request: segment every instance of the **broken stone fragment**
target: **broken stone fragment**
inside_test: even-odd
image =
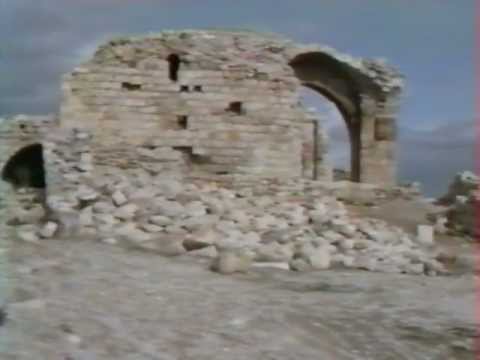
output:
[[[417,242],[422,245],[429,246],[433,245],[434,243],[434,236],[433,227],[429,225],[418,225],[417,230]]]
[[[139,243],[133,244],[136,248],[147,251],[155,253],[160,255],[169,257],[178,256],[186,253],[187,251],[183,245],[183,238],[182,236],[163,234],[165,235],[156,235],[155,237],[151,237],[150,240]]]
[[[88,206],[80,211],[79,216],[79,225],[82,227],[93,226],[94,221],[93,220],[93,208],[90,206]]]
[[[175,217],[180,217],[184,215],[184,208],[179,202],[161,199],[155,203],[155,207],[154,211],[157,213],[154,215],[161,215],[174,218]]]
[[[116,190],[112,195],[112,199],[114,204],[118,207],[119,207],[126,204],[128,200],[127,198],[122,191],[118,190]]]
[[[134,218],[139,208],[137,205],[133,204],[127,204],[120,207],[114,212],[114,216],[119,219],[124,220],[130,220]]]
[[[116,245],[118,244],[118,240],[114,238],[104,238],[106,239],[102,239],[101,241],[106,244],[111,245]]]
[[[50,221],[46,223],[40,231],[39,233],[42,238],[52,238],[56,233],[58,229],[58,224],[54,222]]]
[[[162,227],[170,225],[174,222],[173,221],[171,218],[165,216],[159,215],[154,215],[156,216],[151,216],[149,219],[150,223],[154,224],[155,225],[162,226]]]
[[[255,261],[260,262],[287,262],[293,257],[294,253],[292,244],[282,245],[276,242],[271,242],[264,245],[259,246],[256,251]]]
[[[139,225],[141,229],[148,233],[158,233],[163,231],[165,229],[161,226],[159,226],[154,224],[150,224],[146,223],[146,224]]]
[[[183,245],[187,251],[193,251],[202,249],[206,247],[210,247],[212,245],[211,244],[193,239],[193,238],[188,237],[183,241]]]
[[[241,250],[222,250],[218,255],[213,261],[210,267],[211,270],[225,275],[230,274],[237,273],[243,273],[248,271],[252,263],[252,256],[246,252]]]
[[[254,262],[252,265],[253,268],[271,268],[285,270],[291,270],[288,262]]]
[[[106,214],[111,214],[115,209],[113,205],[111,203],[100,201],[101,202],[96,202],[93,206],[93,210],[95,213]]]
[[[93,201],[97,199],[98,199],[99,195],[98,192],[93,189],[84,186],[80,188],[77,193],[77,198],[82,201]]]
[[[124,225],[115,229],[115,235],[121,236],[128,241],[132,243],[140,243],[148,241],[152,239],[151,235],[137,228],[134,223],[128,223]]]
[[[299,257],[298,257],[290,260],[288,264],[289,264],[289,269],[293,271],[297,271],[302,272],[311,270],[311,266],[307,261],[306,259]]]
[[[331,260],[330,254],[327,247],[313,248],[313,247],[306,251],[305,257],[308,262],[312,267],[313,269],[320,270],[324,270],[330,268]]]
[[[209,246],[201,249],[195,250],[193,250],[188,252],[188,255],[198,256],[199,257],[213,259],[217,257],[218,256],[218,252],[214,246]]]
[[[57,236],[68,237],[77,235],[80,229],[79,218],[78,213],[72,210],[71,208],[66,211],[60,211],[54,212],[51,216],[51,220],[58,224]]]
[[[34,231],[22,230],[21,230],[17,232],[17,237],[21,240],[25,242],[32,243],[38,243],[39,239],[37,235],[36,235]]]

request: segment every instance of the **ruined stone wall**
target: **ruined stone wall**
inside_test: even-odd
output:
[[[152,172],[160,172],[177,168],[196,178],[287,177],[313,176],[314,146],[313,121],[299,103],[299,81],[283,55],[278,53],[274,40],[239,34],[171,33],[156,37],[111,42],[99,49],[93,59],[66,77],[64,85],[64,100],[61,110],[61,126],[84,126],[93,130],[95,138],[95,162],[99,165],[113,165],[126,168],[140,166]],[[168,60],[177,55],[180,61],[177,75],[171,80],[172,65]],[[305,127],[311,132],[303,137]]]
[[[44,135],[57,126],[56,119],[54,116],[40,116],[18,115],[12,118],[1,119],[0,124],[0,170],[2,174],[6,164],[20,151],[34,145],[41,145],[43,142]],[[14,229],[6,224],[13,218],[18,217],[25,217],[23,213],[24,209],[31,209],[41,207],[41,202],[44,197],[43,189],[24,189],[20,192],[15,192],[13,185],[5,181],[0,181],[0,239],[9,239],[13,238]]]
[[[354,59],[326,47],[296,44],[280,37],[248,32],[216,31],[173,31],[145,37],[116,39],[100,47],[92,59],[65,77],[61,110],[61,126],[71,127],[82,126],[93,130],[95,162],[99,168],[113,166],[127,169],[139,167],[152,173],[176,171],[194,178],[222,179],[263,178],[332,178],[324,159],[325,147],[322,140],[321,121],[313,123],[311,117],[299,101],[300,86],[308,86],[331,100],[340,110],[350,133],[352,160],[352,180],[391,185],[395,184],[395,120],[397,97],[403,85],[401,77],[394,69],[379,61]]]

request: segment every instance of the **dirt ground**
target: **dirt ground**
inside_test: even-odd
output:
[[[454,275],[433,277],[337,270],[305,273],[298,273],[275,269],[254,269],[246,274],[224,276],[208,271],[208,261],[188,256],[177,258],[165,258],[150,254],[130,251],[91,241],[48,240],[39,245],[20,243],[8,244],[2,265],[1,299],[7,314],[7,319],[0,328],[0,359],[44,360],[139,359],[183,360],[249,359],[281,360],[299,359],[412,360],[461,360],[474,358],[473,345],[475,337],[475,301],[474,276],[472,272],[458,270]],[[391,209],[350,209],[364,215],[370,212],[377,212],[378,217],[390,216],[407,228],[420,220],[422,210],[413,213],[400,204],[390,203]],[[452,248],[468,250],[458,238]]]

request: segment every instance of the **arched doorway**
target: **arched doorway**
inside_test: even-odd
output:
[[[360,161],[361,147],[361,138],[360,134],[361,126],[361,118],[359,110],[359,92],[356,84],[346,68],[340,63],[329,55],[318,52],[299,54],[289,63],[295,74],[303,86],[320,95],[322,99],[327,99],[330,103],[334,104],[344,121],[347,131],[350,144],[350,181],[360,182],[361,177],[361,165]]]
[[[3,180],[11,184],[15,188],[27,188],[42,189],[46,188],[45,171],[43,153],[43,148],[41,144],[34,144],[25,147],[16,152],[6,163],[3,168],[1,176]]]
[[[333,180],[350,180],[351,176],[351,148],[348,130],[343,116],[336,105],[318,92],[307,87],[300,88],[300,101],[303,106],[307,108],[309,112],[313,112],[318,120],[318,126],[326,136],[326,139],[321,141],[322,150],[328,150],[327,154],[323,156],[323,160],[328,168],[333,170]],[[316,130],[314,136],[319,136],[319,130]]]

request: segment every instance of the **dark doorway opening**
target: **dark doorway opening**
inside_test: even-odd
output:
[[[2,180],[10,183],[16,188],[33,188],[42,189],[46,188],[45,170],[43,154],[43,148],[41,144],[34,144],[21,149],[10,158],[2,170]]]

